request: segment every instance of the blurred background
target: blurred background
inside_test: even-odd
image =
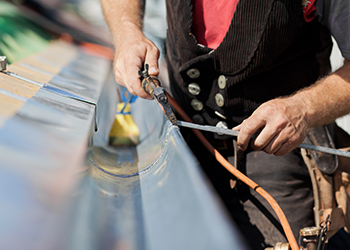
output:
[[[105,22],[99,0],[18,0],[14,1],[0,1],[0,53],[7,56],[10,63],[27,56],[43,48],[51,38],[68,35],[75,41],[93,42],[99,44],[110,46],[110,38],[107,26]],[[146,2],[146,9],[144,30],[150,36],[156,37],[158,39],[165,39],[166,32],[165,9],[165,1],[161,0],[150,0]]]

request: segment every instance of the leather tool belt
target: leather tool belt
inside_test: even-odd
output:
[[[350,159],[343,157],[309,150],[301,149],[303,158],[308,168],[312,182],[314,197],[314,210],[316,227],[330,215],[331,222],[328,234],[329,238],[333,236],[339,229],[344,228],[348,233],[350,228]],[[310,129],[304,142],[316,145],[337,148],[343,150],[350,150],[350,136],[343,130],[334,123],[327,126],[322,126]]]

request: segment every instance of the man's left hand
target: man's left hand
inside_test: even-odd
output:
[[[308,129],[308,125],[306,117],[307,111],[301,100],[295,100],[295,98],[277,98],[262,104],[253,114],[234,129],[240,131],[237,141],[241,150],[246,150],[249,143],[253,150],[262,150],[269,154],[273,154],[277,156],[283,156],[299,146],[305,138]],[[254,134],[258,134],[255,138],[251,139]]]

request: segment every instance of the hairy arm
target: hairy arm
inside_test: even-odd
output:
[[[262,150],[268,153],[278,155],[285,155],[300,145],[303,141],[309,128],[329,123],[339,117],[345,115],[350,112],[350,63],[347,59],[342,67],[332,74],[320,80],[309,88],[304,89],[289,97],[274,99],[262,104],[254,113],[235,129],[240,130],[238,140],[238,144],[242,150],[246,149],[249,143],[254,150]],[[251,136],[258,132],[258,137],[250,141]]]
[[[149,64],[150,68],[150,75],[158,75],[159,70],[158,65],[159,51],[151,41],[145,37],[142,31],[142,24],[145,0],[101,0],[103,11],[112,36],[113,44],[115,48],[114,70],[116,81],[120,84],[127,87],[130,93],[145,98],[151,98],[142,88],[138,72],[145,63]]]
[[[316,85],[297,94],[295,98],[304,99],[308,108],[308,122],[311,128],[312,127],[329,123],[337,118],[345,115],[350,112],[350,64],[349,60],[346,60],[344,66],[342,67],[334,73],[323,79]]]

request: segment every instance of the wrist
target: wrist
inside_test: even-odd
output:
[[[311,93],[308,93],[307,89],[301,91],[297,93],[293,96],[291,97],[294,102],[297,102],[299,107],[300,107],[302,115],[303,116],[307,126],[309,128],[316,126],[317,126],[318,120],[317,122],[318,116],[316,112],[315,105],[315,104],[312,99]]]
[[[124,40],[130,38],[134,38],[140,36],[138,35],[143,35],[142,28],[142,24],[133,20],[128,19],[124,19],[124,20],[120,22],[120,26],[119,24],[118,27],[115,32],[112,33],[114,34],[113,39],[114,45],[116,45],[120,43]]]

